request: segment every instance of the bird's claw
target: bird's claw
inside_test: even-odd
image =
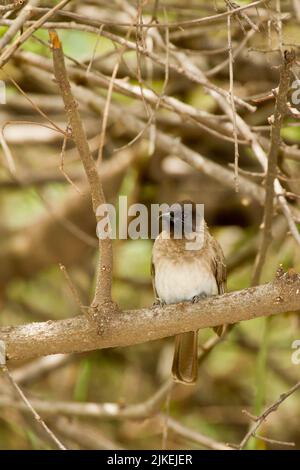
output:
[[[156,298],[154,302],[153,303],[153,307],[162,307],[166,305],[166,302],[160,299],[161,298]]]
[[[196,303],[208,297],[206,293],[202,292],[202,293],[197,295],[192,298],[192,303]]]

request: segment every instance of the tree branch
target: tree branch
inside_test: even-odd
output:
[[[176,141],[174,146],[174,137],[160,130],[156,130],[156,147],[165,152],[169,152],[171,147],[173,153],[196,169],[219,182],[223,185],[231,188],[234,187],[234,173],[230,170],[215,162],[203,156],[198,152],[191,149],[179,141]],[[121,106],[111,102],[110,109],[110,119],[115,122],[121,122],[128,133],[135,136],[145,129],[145,123],[131,112],[130,114]],[[105,99],[90,90],[73,84],[72,88],[74,95],[79,101],[87,105],[92,109],[100,113],[105,105]],[[257,201],[263,204],[264,198],[264,190],[260,186],[244,177],[239,176],[240,192]],[[49,71],[49,65],[45,59],[38,58],[33,54],[23,53],[17,57],[34,66]],[[186,114],[187,110],[184,108],[181,114]],[[144,91],[145,100],[149,95]],[[70,69],[70,79],[74,75]],[[175,102],[172,97],[173,107]],[[196,116],[198,121],[200,116]],[[77,70],[77,77],[79,73]]]
[[[91,154],[85,130],[82,123],[78,109],[78,106],[73,96],[66,69],[62,47],[58,36],[55,31],[49,31],[52,48],[54,71],[55,77],[58,83],[72,130],[72,136],[82,161],[90,186],[93,209],[96,219],[99,220],[96,214],[99,206],[106,203],[101,181],[96,164]],[[111,305],[112,267],[112,244],[109,237],[99,242],[99,249],[100,253],[97,271],[96,288],[94,299],[92,305],[95,306],[107,304]]]
[[[108,418],[113,420],[138,419],[145,419],[157,414],[165,400],[167,394],[174,384],[171,378],[163,384],[150,398],[140,403],[127,405],[115,403],[84,403],[61,401],[50,401],[33,398],[30,400],[33,406],[40,412],[49,415],[59,415],[97,418]],[[18,409],[27,409],[25,404],[10,397],[6,394],[0,395],[0,407],[12,406]]]
[[[17,33],[17,32],[21,30],[24,24],[32,15],[32,9],[40,4],[40,0],[30,0],[24,7],[13,21],[11,25],[5,33],[1,38],[0,43],[0,50],[2,50],[13,38]],[[0,6],[0,11],[4,12],[6,8],[8,10],[17,8],[21,5],[15,4]]]
[[[281,140],[281,129],[284,117],[286,113],[287,105],[287,98],[292,72],[292,67],[295,60],[295,53],[286,51],[280,73],[280,79],[276,101],[274,115],[271,119],[272,120],[271,131],[271,142],[268,157],[267,175],[265,185],[266,192],[265,199],[265,204],[263,220],[263,230],[259,248],[255,262],[252,281],[252,285],[255,285],[259,282],[262,270],[266,257],[268,248],[272,239],[272,226],[274,207],[274,197],[275,193],[274,184],[277,174],[277,164]]]
[[[138,22],[132,23],[101,20],[101,22],[92,18],[82,17],[82,16],[72,12],[57,11],[58,15],[69,18],[80,23],[93,25],[97,27],[101,26],[101,24],[108,26],[131,27],[131,26],[143,28],[159,28],[157,29],[166,28],[179,28],[201,24],[201,25],[225,19],[229,16],[235,15],[248,9],[257,7],[264,3],[268,3],[269,0],[257,0],[255,2],[237,7],[235,10],[227,11],[206,17],[198,18],[191,20],[179,21],[168,23],[170,22],[159,22],[155,23],[151,22]],[[50,10],[47,8],[35,8],[34,11],[39,12],[44,12]]]
[[[15,391],[21,400],[25,407],[25,410],[29,410],[30,413],[51,441],[61,450],[67,450],[65,447],[56,436],[50,429],[43,420],[32,405],[25,395],[22,390],[16,382],[8,369],[5,365],[1,365],[0,370],[2,369],[8,380]]]
[[[264,411],[260,416],[254,418],[254,423],[241,442],[239,446],[240,449],[243,449],[251,437],[254,436],[259,427],[265,422],[270,414],[276,411],[283,402],[300,388],[300,380],[290,389],[286,392],[280,395],[278,399],[267,408]]]
[[[5,49],[0,56],[0,68],[2,68],[8,61],[17,49],[37,30],[49,19],[59,10],[65,6],[70,0],[62,0],[62,1],[47,11],[45,15],[44,15],[36,21],[30,26],[17,38],[15,42]],[[30,5],[26,5],[7,32],[2,38],[1,43],[0,51],[20,28],[24,25],[24,23],[31,13],[33,11],[33,7]],[[33,0],[32,5],[40,2]]]
[[[14,327],[10,326],[0,328],[0,339],[6,343],[7,360],[22,360],[49,354],[79,352],[104,348],[128,346],[170,336],[174,336],[179,333],[225,324],[230,324],[251,319],[294,311],[298,311],[300,307],[300,275],[292,270],[286,273],[279,269],[275,280],[270,283],[210,298],[196,304],[186,303],[166,306],[162,308],[146,308],[138,310],[122,311],[110,317],[102,334],[98,335],[88,318],[81,316],[64,320],[33,323]]]

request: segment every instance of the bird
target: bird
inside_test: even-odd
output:
[[[161,214],[162,228],[153,245],[151,264],[152,283],[157,305],[174,304],[187,301],[196,302],[213,295],[223,294],[226,290],[226,266],[223,251],[218,241],[210,233],[208,227],[203,217],[201,223],[197,224],[197,204],[191,201],[182,201],[172,205],[171,209]],[[175,343],[172,370],[173,381],[189,385],[196,384],[198,372],[198,330],[179,334],[175,338]],[[220,336],[225,332],[226,326],[222,325],[213,329]],[[190,246],[191,240],[197,238],[201,241],[192,250]],[[177,235],[182,230],[182,237]],[[188,205],[190,212],[185,211]]]

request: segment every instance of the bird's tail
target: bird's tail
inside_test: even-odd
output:
[[[175,348],[173,360],[172,371],[173,379],[177,382],[184,383],[182,384],[192,385],[196,382],[198,373],[198,331],[193,331],[180,334],[175,337]]]

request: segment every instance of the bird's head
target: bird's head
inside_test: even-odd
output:
[[[162,229],[171,234],[182,234],[183,237],[186,234],[190,234],[196,231],[196,205],[194,202],[187,200],[178,202],[171,205],[169,209],[161,214],[160,218],[162,222]]]

